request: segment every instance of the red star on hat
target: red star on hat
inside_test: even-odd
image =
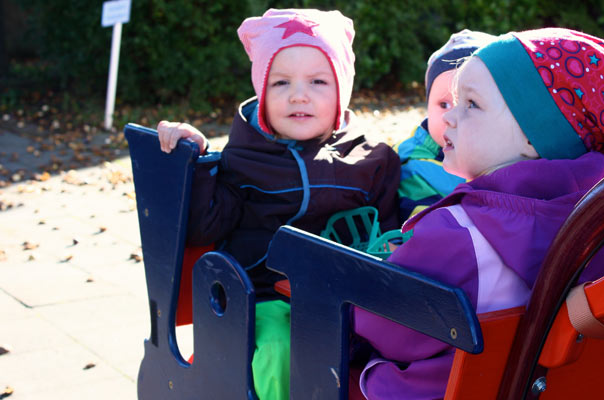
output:
[[[312,30],[313,26],[318,26],[318,24],[311,21],[306,20],[297,15],[288,21],[279,25],[275,26],[275,28],[285,28],[284,35],[283,33],[282,39],[285,39],[297,32],[301,32],[310,36],[316,36]]]

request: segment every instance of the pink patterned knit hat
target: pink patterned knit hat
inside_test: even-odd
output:
[[[535,30],[516,32],[501,36],[498,40],[480,49],[475,53],[487,66],[514,117],[540,156],[548,159],[565,158],[575,158],[588,151],[604,152],[604,40],[584,33],[562,28],[544,28]]]
[[[351,96],[355,71],[354,66],[355,57],[352,48],[354,33],[353,22],[338,11],[321,11],[313,9],[288,9],[282,10],[270,9],[261,17],[253,17],[245,19],[238,30],[239,37],[252,63],[251,73],[253,86],[259,101],[258,118],[260,127],[267,132],[272,132],[265,119],[265,101],[266,84],[273,59],[279,51],[285,48],[295,46],[309,46],[317,48],[325,54],[329,61],[337,81],[339,106],[336,115],[335,130],[343,126],[344,112],[348,106]]]

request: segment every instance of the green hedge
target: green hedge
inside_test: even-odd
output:
[[[237,37],[236,29],[245,17],[260,14],[268,8],[309,7],[324,9],[338,9],[355,21],[356,88],[388,86],[396,82],[407,84],[417,81],[422,82],[426,60],[432,52],[446,41],[451,33],[466,28],[497,34],[509,31],[546,26],[566,26],[604,37],[604,7],[601,0],[569,0],[564,2],[543,0],[333,0],[329,1],[195,0],[133,0],[131,19],[123,28],[119,75],[118,96],[121,102],[150,104],[165,103],[182,99],[188,100],[193,108],[204,110],[210,105],[225,99],[242,99],[253,94],[249,76],[249,61]],[[100,27],[102,0],[93,4],[88,0],[21,0],[30,17],[31,36],[45,65],[44,74],[62,87],[78,95],[96,94],[102,98],[106,87],[112,29]]]

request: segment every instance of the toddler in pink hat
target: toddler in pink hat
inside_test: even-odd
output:
[[[396,195],[400,173],[398,155],[384,143],[370,143],[356,125],[353,114],[348,108],[354,79],[353,22],[339,12],[304,9],[271,10],[260,17],[247,18],[237,32],[251,61],[251,77],[256,96],[242,103],[234,118],[227,144],[222,152],[210,152],[204,134],[188,124],[163,121],[157,126],[161,149],[169,153],[180,139],[190,139],[198,144],[202,154],[196,164],[188,225],[188,245],[202,245],[212,243],[235,258],[246,269],[254,285],[256,297],[256,347],[252,364],[255,391],[259,399],[289,399],[289,344],[290,336],[289,303],[275,292],[274,283],[284,277],[267,269],[264,264],[269,243],[279,227],[288,224],[318,235],[334,213],[370,205],[378,210],[380,226],[383,231],[399,228]]]
[[[272,64],[279,52],[295,46],[314,48],[324,55],[334,76],[337,94],[335,130],[345,125],[345,115],[351,96],[355,71],[354,66],[355,57],[352,48],[354,33],[352,20],[342,15],[339,11],[299,10],[278,10],[270,9],[261,17],[254,17],[246,19],[237,31],[252,64],[251,74],[254,89],[259,101],[258,120],[260,127],[266,131],[272,130],[266,119],[266,105],[267,83]]]

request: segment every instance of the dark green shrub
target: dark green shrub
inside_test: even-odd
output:
[[[185,1],[151,0],[139,1],[133,0],[130,23],[123,25],[118,82],[118,98],[126,102],[168,102],[181,97],[189,98],[196,106],[202,106],[205,99],[227,96],[241,96],[250,94],[252,90],[239,83],[248,78],[249,62],[237,38],[236,29],[248,13],[244,3],[236,0],[218,2],[205,0]],[[112,28],[102,28],[100,24],[101,18],[102,2],[97,2],[93,8],[88,0],[23,0],[24,5],[31,13],[30,26],[37,28],[40,56],[49,61],[48,74],[57,80],[60,85],[81,94],[97,93],[103,97],[106,89]]]
[[[123,29],[118,86],[118,101],[134,104],[169,103],[186,99],[193,108],[203,111],[220,101],[241,100],[253,94],[249,76],[249,61],[237,37],[236,29],[246,16],[261,15],[267,8],[310,7],[324,9],[338,9],[355,21],[356,88],[394,87],[395,83],[406,84],[423,81],[426,60],[432,52],[443,44],[451,33],[466,28],[497,34],[509,31],[556,25],[582,30],[600,37],[604,37],[604,6],[601,0],[569,0],[564,2],[541,0],[320,0],[133,0],[131,20]],[[30,16],[29,27],[45,66],[41,73],[75,94],[95,95],[102,99],[105,95],[111,36],[111,29],[100,27],[102,0],[91,5],[89,0],[21,0]]]

